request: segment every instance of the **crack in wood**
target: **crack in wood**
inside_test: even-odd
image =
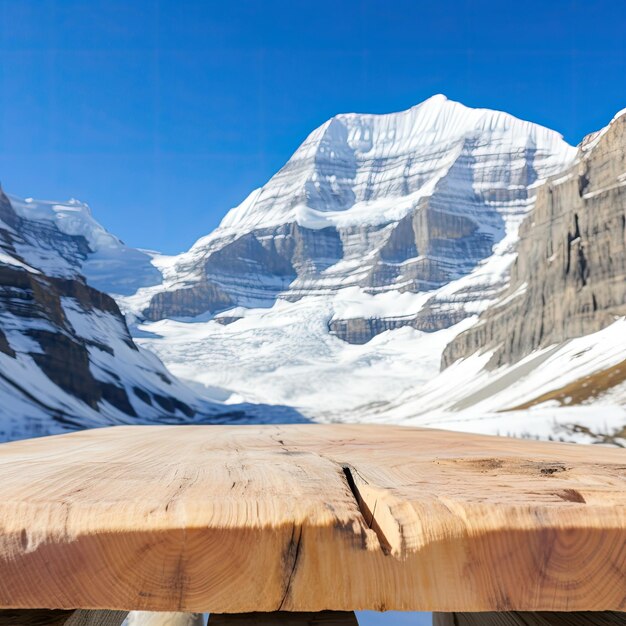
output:
[[[293,552],[292,564],[285,588],[283,596],[277,610],[279,611],[283,608],[289,593],[294,575],[297,567],[301,548],[302,538],[302,526],[297,526],[294,524],[292,528],[292,532],[286,554],[288,558]],[[294,541],[296,530],[298,527],[298,533],[297,540]]]
[[[359,490],[352,473],[352,469],[347,465],[343,465],[342,469],[347,485],[355,500],[360,512],[366,527],[374,531],[378,539],[382,551],[386,556],[392,552],[392,546],[382,529],[376,520],[375,515],[378,500],[375,500],[372,510]]]

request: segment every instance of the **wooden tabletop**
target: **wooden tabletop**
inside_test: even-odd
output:
[[[339,425],[294,425],[286,426],[229,426],[116,427],[0,445],[0,608],[98,608],[137,610],[240,612],[345,610],[538,611],[626,610],[626,452],[622,449],[529,441],[389,426]]]

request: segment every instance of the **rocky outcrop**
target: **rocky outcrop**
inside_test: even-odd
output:
[[[352,344],[364,344],[380,333],[408,326],[423,332],[435,332],[455,324],[466,318],[467,314],[462,308],[438,310],[426,306],[414,316],[400,317],[378,317],[334,319],[329,322],[329,332],[341,339]]]
[[[167,317],[194,317],[207,311],[216,312],[232,307],[235,301],[218,285],[209,281],[206,278],[190,287],[157,293],[151,300],[149,305],[143,312],[143,316],[148,320],[157,320]]]
[[[566,172],[546,182],[538,191],[535,207],[521,227],[517,257],[512,267],[510,285],[506,293],[480,317],[476,325],[453,340],[445,350],[442,363],[443,367],[474,352],[495,351],[489,364],[493,367],[516,361],[536,349],[600,330],[613,322],[616,317],[626,315],[626,115],[621,114],[605,129],[584,141],[575,162]]]
[[[496,238],[483,230],[484,223],[445,208],[438,208],[436,201],[430,198],[419,203],[414,212],[401,220],[390,228],[390,233],[376,253],[366,275],[358,284],[372,293],[396,284],[399,291],[421,292],[434,290],[468,272],[491,253]],[[495,224],[502,224],[502,218],[494,212],[483,217],[484,221],[490,220]]]
[[[438,95],[409,110],[388,115],[338,115],[312,133],[278,173],[225,217],[218,229],[167,265],[169,273],[162,285],[148,291],[136,313],[150,320],[211,314],[233,307],[269,307],[278,299],[294,301],[306,296],[330,295],[346,287],[358,287],[368,295],[394,291],[416,293],[436,290],[472,272],[485,259],[532,205],[534,181],[561,170],[571,159],[573,150],[556,133],[500,112],[467,108]],[[410,323],[422,329],[447,327],[470,313],[461,294],[446,307],[430,306],[431,311]],[[338,336],[362,339],[401,324],[392,313],[387,320],[336,322],[334,330]],[[470,298],[492,298],[490,283],[479,297],[477,283]]]
[[[350,318],[332,320],[329,324],[329,332],[346,342],[361,345],[367,343],[375,336],[383,332],[406,326],[412,326],[412,320],[408,320],[395,318]]]
[[[137,348],[130,335],[123,317],[114,298],[89,286],[80,275],[50,276],[26,261],[37,261],[37,252],[43,255],[46,263],[60,269],[66,268],[65,261],[85,246],[85,238],[69,236],[54,229],[54,225],[25,219],[16,213],[6,195],[0,191],[0,440],[59,431],[63,429],[158,418],[183,421],[195,415],[197,409],[184,401],[185,390],[154,357]],[[32,242],[41,235],[42,247],[36,251]],[[56,263],[52,254],[59,248]],[[28,258],[19,253],[28,250]]]
[[[342,244],[338,231],[333,228],[314,230],[291,223],[272,228],[263,229],[237,237],[205,255],[193,269],[200,276],[199,280],[191,280],[189,286],[156,293],[141,314],[148,320],[157,320],[166,317],[193,317],[206,312],[215,313],[236,306],[240,303],[266,305],[288,290],[297,277],[304,281],[310,280],[338,261],[342,254]]]

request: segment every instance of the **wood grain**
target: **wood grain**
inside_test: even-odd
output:
[[[117,427],[0,445],[0,607],[102,608],[223,613],[338,610],[539,611],[625,610],[626,606],[626,453],[620,449],[539,442],[387,426],[335,425],[297,425],[289,426],[227,426]]]

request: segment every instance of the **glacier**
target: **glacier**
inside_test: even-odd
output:
[[[78,429],[123,424],[160,423],[227,423],[276,421],[303,421],[302,417],[290,408],[273,407],[271,414],[262,407],[249,405],[225,406],[172,376],[155,354],[137,346],[130,335],[126,322],[113,298],[86,282],[83,273],[98,285],[106,274],[114,277],[116,292],[120,286],[129,287],[128,274],[115,270],[125,264],[146,265],[142,253],[126,247],[94,221],[87,207],[75,201],[60,203],[12,200],[0,190],[0,441],[60,433]],[[153,280],[156,269],[150,264],[153,271],[135,274],[145,282]],[[102,263],[103,250],[114,258],[105,269]],[[94,259],[98,262],[96,273],[86,271]]]
[[[63,203],[12,199],[17,211],[84,242],[80,249],[43,238],[28,240],[15,263],[25,263],[51,274],[85,276],[89,284],[114,296],[125,317],[134,341],[184,385],[190,405],[199,399],[239,420],[278,421],[291,420],[388,422],[577,441],[594,441],[593,429],[616,430],[626,421],[618,389],[589,410],[546,403],[523,410],[512,410],[551,385],[560,385],[620,362],[622,322],[568,344],[537,350],[517,364],[489,369],[490,352],[477,352],[442,370],[442,355],[456,338],[475,328],[484,313],[519,298],[529,286],[525,283],[510,287],[510,272],[517,259],[521,226],[535,207],[538,194],[579,162],[580,150],[567,144],[558,133],[499,111],[469,108],[438,95],[404,112],[381,115],[341,113],[311,133],[283,167],[262,187],[251,192],[240,205],[229,211],[214,232],[200,238],[188,251],[173,256],[130,248],[95,222],[88,206],[75,200]],[[112,364],[100,354],[90,365],[104,379]],[[90,320],[88,327],[104,343],[109,330],[102,321]],[[591,150],[603,132],[587,140],[584,150]],[[69,318],[74,314],[70,301],[63,305]],[[574,419],[583,430],[567,429]],[[77,329],[88,318],[77,314]]]
[[[503,294],[516,253],[519,226],[533,208],[537,188],[572,164],[578,152],[554,132],[500,112],[470,109],[438,95],[407,111],[388,115],[338,115],[311,134],[275,176],[227,214],[218,228],[181,255],[152,258],[164,280],[118,300],[130,319],[138,342],[158,354],[176,376],[199,383],[225,403],[243,401],[292,406],[305,416],[318,421],[385,421],[462,426],[492,415],[491,432],[520,432],[509,425],[511,414],[498,419],[497,410],[506,407],[506,400],[457,415],[442,415],[470,386],[495,375],[483,371],[483,356],[465,365],[466,374],[440,372],[442,351],[455,336],[475,324],[478,316]],[[289,269],[260,252],[274,252]],[[445,376],[448,393],[437,384]],[[521,412],[513,418],[523,424]]]

